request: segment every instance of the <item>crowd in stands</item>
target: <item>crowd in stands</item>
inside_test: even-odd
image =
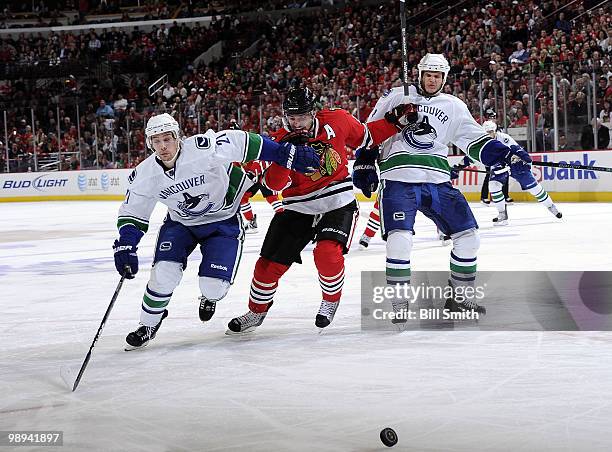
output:
[[[0,28],[19,28],[40,27],[138,21],[202,17],[214,15],[228,15],[240,13],[314,7],[325,5],[331,6],[339,0],[308,0],[296,1],[268,0],[216,0],[212,1],[184,0],[44,0],[26,2],[19,0],[7,0],[0,10]]]
[[[176,25],[146,33],[135,30],[129,33],[112,29],[80,34],[58,33],[50,40],[39,40],[35,37],[3,36],[0,45],[0,63],[16,63],[33,52],[33,59],[51,54],[60,60],[65,53],[84,63],[105,61],[118,70],[104,79],[71,80],[40,87],[31,79],[0,82],[0,91],[8,117],[11,158],[20,159],[15,170],[31,169],[32,141],[37,143],[37,155],[49,155],[59,148],[66,157],[60,168],[121,167],[133,166],[145,157],[143,126],[150,115],[166,111],[176,115],[188,135],[209,129],[224,129],[237,122],[243,129],[266,133],[281,127],[281,105],[284,92],[292,85],[305,83],[318,94],[321,106],[345,108],[364,121],[381,95],[399,81],[402,66],[398,11],[383,4],[368,7],[333,9],[323,8],[308,17],[285,15],[262,22],[215,21],[211,26],[189,27]],[[416,82],[418,61],[425,52],[445,53],[452,68],[444,91],[462,98],[479,122],[484,112],[496,112],[498,123],[510,127],[527,126],[533,109],[538,150],[551,149],[553,116],[552,71],[558,78],[559,123],[562,127],[561,148],[593,149],[593,127],[598,127],[598,148],[610,148],[610,107],[612,100],[612,13],[604,8],[585,13],[593,2],[564,0],[538,1],[497,0],[483,6],[483,2],[464,2],[461,8],[437,16],[428,2],[409,2],[408,62],[411,72],[408,77]],[[233,33],[232,42],[243,40],[243,49],[260,37],[252,56],[225,51],[226,58],[198,68],[192,64],[195,56],[229,33]],[[166,71],[170,81],[151,98],[147,86]],[[29,107],[36,108],[34,141]],[[133,65],[147,67],[147,74],[136,72]],[[80,104],[79,128],[74,105]],[[595,73],[595,92],[589,86]],[[593,115],[593,98],[597,104]]]

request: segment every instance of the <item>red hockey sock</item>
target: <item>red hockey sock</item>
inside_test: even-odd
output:
[[[370,213],[367,224],[364,234],[369,237],[372,238],[380,228],[380,217],[378,199],[374,205],[373,209]]]
[[[256,313],[261,313],[265,312],[269,309],[278,286],[278,282],[281,277],[287,270],[290,266],[270,261],[266,258],[260,257],[256,264],[252,281],[249,299],[249,310]]]
[[[323,240],[317,243],[314,252],[314,259],[319,275],[319,281],[322,291],[322,296],[323,300],[331,302],[338,302],[341,297],[342,289],[344,282],[344,264],[343,247],[340,243],[330,240]]]
[[[249,200],[252,195],[250,192],[246,192],[243,196],[241,200],[240,206],[240,210],[242,214],[247,221],[249,221],[253,220],[254,216]]]
[[[282,213],[284,210],[282,203],[283,202],[279,199],[278,195],[270,195],[265,198],[267,202],[271,205],[275,213]]]

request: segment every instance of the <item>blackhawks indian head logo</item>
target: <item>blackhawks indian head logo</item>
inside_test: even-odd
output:
[[[307,144],[316,151],[320,158],[320,168],[315,172],[306,174],[314,181],[316,181],[323,177],[331,175],[336,171],[341,162],[341,158],[337,151],[334,150],[331,144],[317,141]]]

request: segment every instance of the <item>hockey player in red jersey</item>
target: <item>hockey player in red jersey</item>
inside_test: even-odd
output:
[[[263,183],[272,190],[282,191],[284,212],[275,214],[268,229],[253,275],[247,313],[231,320],[228,325],[228,334],[236,334],[250,331],[261,325],[272,303],[280,279],[293,263],[301,263],[300,253],[309,242],[316,241],[316,246],[313,253],[322,292],[322,301],[314,323],[320,329],[328,326],[332,321],[338,306],[344,281],[344,255],[349,249],[358,215],[358,207],[347,165],[346,145],[352,148],[367,148],[383,141],[398,132],[396,126],[384,119],[364,124],[342,109],[315,110],[315,97],[308,88],[291,88],[283,103],[284,127],[271,136],[273,140],[307,144],[318,150],[321,158],[321,168],[314,173],[302,175],[273,164],[265,173]],[[405,109],[399,108],[394,112],[401,116],[411,108],[408,104]]]

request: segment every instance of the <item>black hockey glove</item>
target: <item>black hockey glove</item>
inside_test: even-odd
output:
[[[452,180],[460,178],[459,177],[459,171],[460,171],[468,167],[472,164],[471,160],[466,156],[464,156],[464,158],[461,162],[456,164],[451,167],[450,175],[450,179]]]
[[[320,168],[320,157],[312,147],[300,145],[294,145],[287,142],[279,143],[279,151],[278,149],[279,158],[275,161],[282,166],[303,174],[307,174],[315,171]]]
[[[361,148],[356,151],[356,159],[353,168],[352,178],[354,186],[361,190],[364,195],[368,198],[377,190],[379,182],[378,175],[376,169],[376,162],[379,152],[379,147],[374,147],[372,148]]]
[[[125,275],[127,279],[133,279],[135,274],[138,272],[138,267],[137,246],[124,238],[120,238],[119,240],[115,240],[113,247],[115,264],[116,268],[120,275]],[[126,275],[126,267],[130,268]]]
[[[399,132],[407,128],[410,130],[416,130],[418,126],[418,120],[417,105],[410,103],[408,104],[400,104],[385,114],[385,119],[396,127]]]

